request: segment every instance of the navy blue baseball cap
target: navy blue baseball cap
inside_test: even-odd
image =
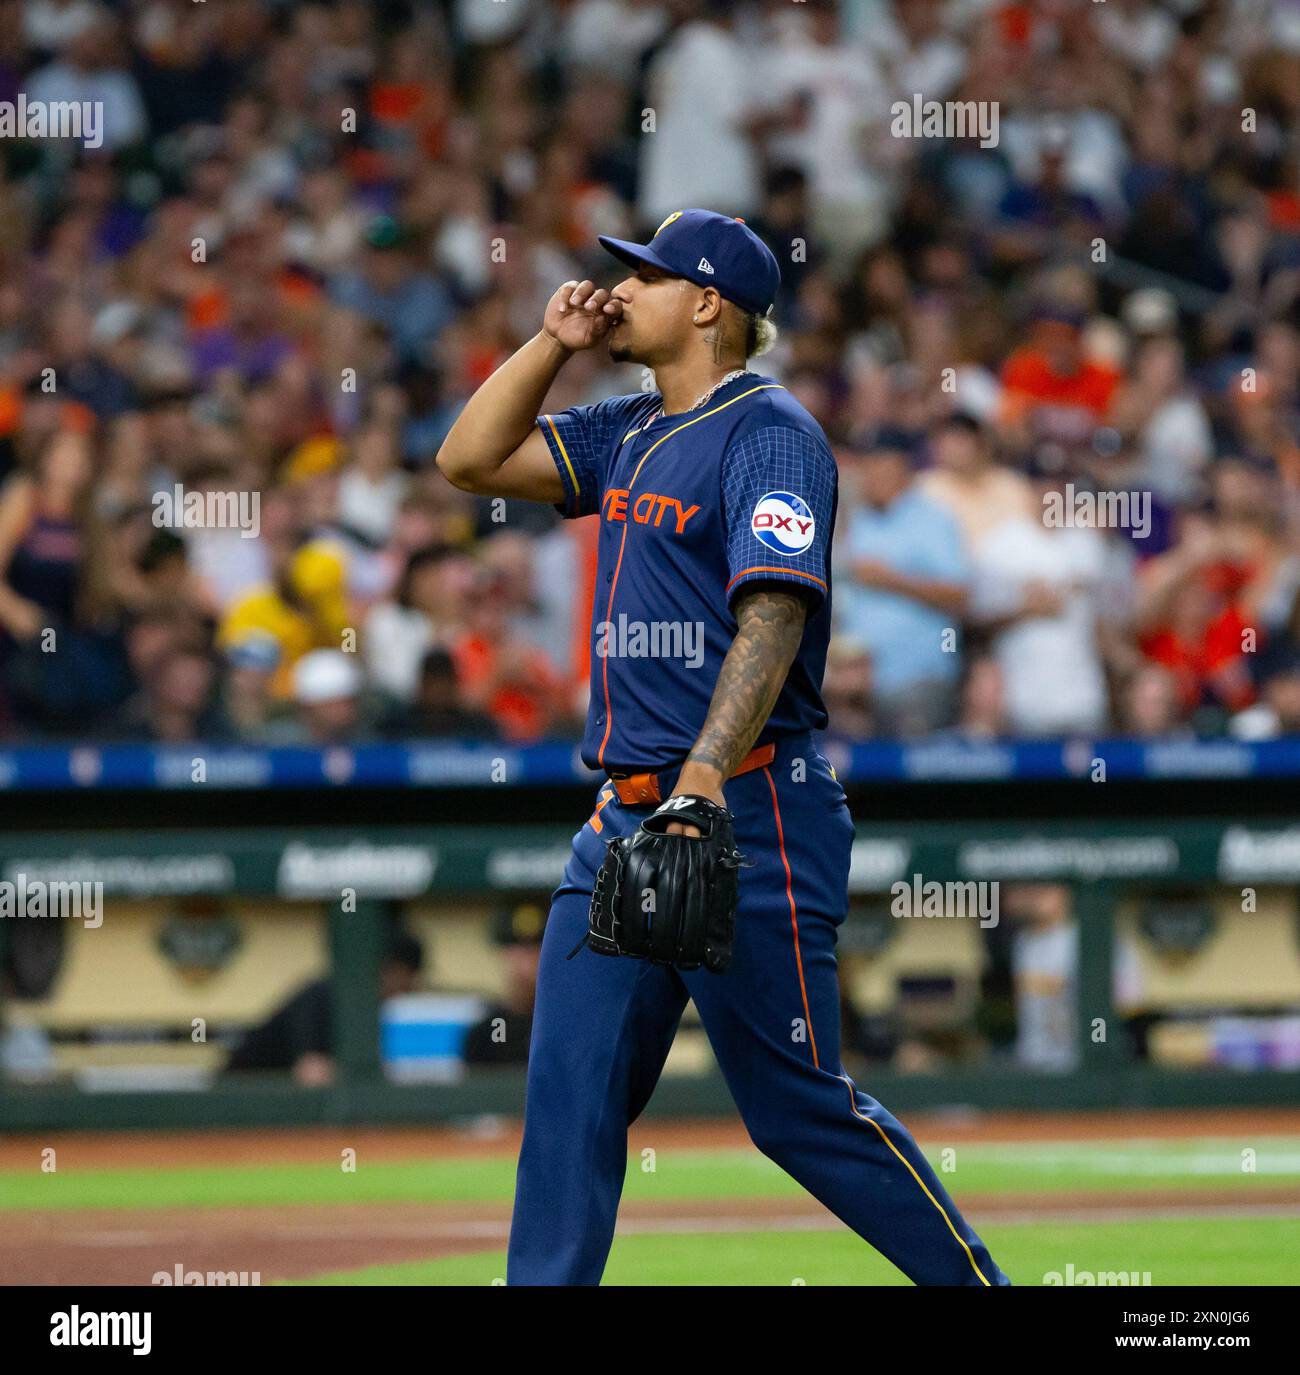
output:
[[[661,224],[649,244],[643,245],[599,235],[599,243],[618,259],[632,266],[647,264],[701,286],[713,286],[721,296],[753,314],[766,315],[774,303],[782,279],[777,261],[764,242],[740,220],[702,209],[688,209],[670,214]]]

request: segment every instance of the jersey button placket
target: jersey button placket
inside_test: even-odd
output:
[[[630,473],[626,495],[627,507],[623,532],[619,542],[619,557],[620,563],[627,546],[627,536],[632,519],[633,495],[637,478],[648,454],[660,441],[651,441],[641,433],[636,438],[645,446],[640,457],[636,457],[636,442],[631,446],[626,460]],[[605,727],[606,732],[597,757],[603,761],[604,749],[609,739],[612,704],[608,690],[608,663],[602,668],[606,686],[606,711],[597,717],[595,725]],[[606,584],[611,587],[607,608],[608,619],[613,620],[613,600],[617,590],[614,584],[617,567],[616,563],[616,569],[606,573]]]

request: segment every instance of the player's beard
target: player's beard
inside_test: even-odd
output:
[[[636,358],[633,342],[629,339],[623,339],[619,337],[619,331],[615,330],[610,335],[607,346],[609,359],[616,363],[623,363],[640,361]]]
[[[647,346],[646,342],[635,337],[632,331],[632,326],[625,324],[612,331],[608,338],[607,348],[609,357],[612,362],[623,364],[631,363],[654,367],[665,350]]]

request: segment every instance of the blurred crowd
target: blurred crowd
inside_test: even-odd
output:
[[[1300,729],[1300,13],[1296,0],[737,0],[442,0],[276,3],[272,0],[0,0],[0,100],[100,101],[104,145],[0,138],[0,737],[319,743],[442,735],[525,740],[576,733],[584,708],[595,530],[542,507],[467,497],[440,478],[433,457],[466,396],[538,327],[546,298],[566,278],[619,279],[594,235],[647,233],[671,211],[698,204],[746,217],[782,262],[778,347],[761,361],[825,426],[841,468],[835,631],[825,689],[835,737],[1227,733],[1254,739]],[[998,138],[901,136],[893,105],[996,101]],[[642,388],[646,379],[591,352],[565,367],[549,410]],[[254,494],[241,523],[156,518],[178,486],[185,495]]]

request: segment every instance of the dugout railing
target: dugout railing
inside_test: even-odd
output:
[[[121,896],[228,894],[327,903],[337,1079],[328,1089],[298,1088],[279,1075],[246,1084],[226,1081],[193,1092],[83,1091],[61,1084],[0,1083],[0,1130],[445,1121],[487,1113],[517,1114],[522,1106],[522,1073],[506,1070],[469,1075],[461,1083],[415,1086],[387,1081],[379,1057],[378,974],[390,905],[433,896],[473,896],[553,884],[574,830],[590,809],[591,787],[567,782],[544,790],[507,779],[491,789],[457,780],[445,786],[359,787],[354,773],[349,787],[244,789],[8,789],[0,841],[0,876],[23,872],[103,881],[106,904]],[[1300,885],[1300,811],[1289,776],[1267,770],[1257,778],[1095,784],[1042,779],[852,779],[847,783],[858,828],[851,888],[855,894],[886,894],[897,880],[1055,882],[1071,886],[1079,929],[1077,1067],[1065,1073],[1037,1073],[999,1063],[922,1075],[873,1070],[863,1087],[903,1110],[963,1104],[993,1109],[1284,1105],[1300,1102],[1300,1070],[1174,1069],[1133,1059],[1121,1034],[1097,1035],[1097,1027],[1118,1028],[1112,997],[1115,907],[1122,893],[1171,885]],[[724,1085],[715,1073],[664,1078],[652,1111],[696,1115],[729,1110]],[[338,900],[338,856],[345,850],[356,906]],[[0,920],[0,956],[10,929]]]

